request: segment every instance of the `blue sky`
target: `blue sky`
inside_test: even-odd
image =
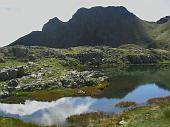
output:
[[[151,21],[155,21],[164,16],[169,15],[170,15],[170,0],[0,0],[0,46],[3,46],[8,44],[12,42],[22,36],[31,32],[32,31],[37,30],[41,30],[42,27],[44,23],[45,23],[50,19],[54,17],[57,17],[63,21],[68,21],[71,17],[76,11],[78,9],[82,7],[86,7],[89,8],[95,6],[124,6],[130,11],[137,15],[139,17],[145,20]]]

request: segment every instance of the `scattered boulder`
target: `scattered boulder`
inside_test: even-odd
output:
[[[12,68],[7,70],[9,77],[9,79],[17,78],[17,74],[18,70],[16,68]]]
[[[69,73],[64,76],[57,78],[50,79],[48,80],[44,80],[42,79],[38,81],[33,82],[28,84],[23,87],[22,86],[22,90],[26,91],[41,90],[49,89],[60,88],[77,88],[85,86],[90,86],[97,85],[98,82],[101,82],[101,78],[103,82],[105,80],[109,77],[103,76],[105,75],[98,71],[85,71],[81,72],[75,71],[70,71]]]
[[[17,87],[19,83],[17,79],[13,79],[9,81],[8,85],[9,87],[13,87],[13,88]]]
[[[0,71],[0,81],[4,81],[12,79],[19,78],[25,75],[25,71],[24,66],[19,66],[15,68],[4,69]]]
[[[9,75],[7,71],[8,70],[1,70],[0,73],[0,80],[3,81],[8,80],[9,79]]]
[[[0,91],[0,98],[5,98],[10,96],[10,92],[5,90],[1,90],[3,91]]]

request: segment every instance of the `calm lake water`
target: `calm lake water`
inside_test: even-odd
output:
[[[136,68],[133,70],[134,67],[124,72],[114,75],[110,69],[109,73],[114,76],[110,79],[110,84],[108,88],[104,90],[102,94],[98,98],[86,97],[65,97],[52,102],[47,102],[27,101],[23,104],[4,104],[0,103],[0,116],[7,117],[13,117],[21,119],[27,121],[39,124],[46,125],[63,124],[68,116],[82,113],[91,112],[99,112],[114,113],[124,110],[119,108],[114,105],[122,101],[134,101],[140,104],[145,104],[145,101],[150,98],[166,96],[170,96],[170,91],[167,86],[170,82],[169,76],[169,68],[154,69],[154,68],[150,69]]]

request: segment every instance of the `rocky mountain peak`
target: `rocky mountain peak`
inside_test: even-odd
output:
[[[105,7],[97,6],[98,7],[86,8],[80,8],[72,17],[68,22],[63,22],[56,17],[52,19],[49,20],[43,27],[42,31],[29,34],[15,41],[12,45],[44,46],[51,47],[57,47],[59,48],[70,47],[88,45],[94,46],[99,45],[105,45],[109,46],[114,47],[120,46],[121,44],[125,44],[129,42],[133,43],[138,42],[145,42],[147,43],[150,39],[145,33],[144,22],[132,13],[128,11],[125,7],[119,6],[116,7],[112,6]]]
[[[166,16],[157,21],[157,24],[163,24],[169,21],[170,20],[170,16]]]
[[[121,15],[124,16],[135,16],[124,7],[122,6],[113,7],[113,6],[104,7],[100,6],[96,6],[98,7],[93,7],[89,9],[87,8],[82,8],[78,9],[78,11],[73,15],[72,19],[77,18],[75,19],[80,19],[84,17],[84,18],[91,17],[97,18],[95,17],[99,16],[101,17],[99,18],[101,18],[109,16]]]
[[[55,17],[51,19],[43,26],[42,31],[47,31],[53,29],[54,26],[57,26],[62,24],[63,23],[59,18]]]

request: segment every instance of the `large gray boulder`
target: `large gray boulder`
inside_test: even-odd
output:
[[[12,79],[19,78],[25,75],[25,70],[24,66],[19,66],[15,68],[4,69],[0,71],[0,81],[4,81]]]
[[[4,70],[0,71],[0,80],[3,81],[10,79],[9,78],[9,76],[7,70]]]
[[[10,95],[9,91],[3,90],[4,91],[0,91],[0,98],[5,98],[10,96]]]
[[[13,79],[9,81],[8,85],[9,87],[13,87],[13,88],[17,87],[19,83],[17,79]]]
[[[18,69],[14,69],[16,68],[12,69],[14,68],[7,70],[9,77],[9,79],[17,78],[17,73],[18,75],[17,71],[18,73]]]

